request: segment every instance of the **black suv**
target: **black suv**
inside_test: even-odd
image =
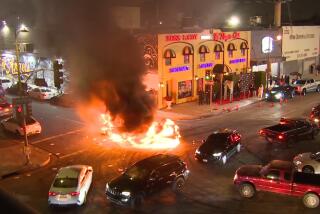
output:
[[[110,182],[106,184],[106,194],[108,199],[112,202],[121,205],[133,207],[137,207],[142,204],[145,197],[146,196],[161,190],[169,186],[175,191],[181,190],[189,174],[186,164],[175,155],[170,155],[160,154],[158,155],[152,156],[136,163],[125,171],[122,175],[114,179]]]

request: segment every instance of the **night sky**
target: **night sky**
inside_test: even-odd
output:
[[[142,24],[147,24],[152,25],[157,22],[156,11],[159,10],[159,19],[163,21],[164,24],[171,25],[183,17],[191,17],[196,20],[199,25],[203,27],[214,26],[218,26],[224,22],[229,17],[234,14],[240,17],[244,25],[247,23],[250,16],[263,16],[263,23],[268,24],[273,23],[273,7],[272,0],[112,0],[119,5],[124,5],[141,6],[142,16]],[[291,12],[292,20],[294,24],[320,24],[320,0],[293,0],[289,3],[290,7],[290,11],[288,8],[288,4],[283,4],[282,13],[284,24],[289,24],[289,12]],[[0,19],[9,22],[14,22],[18,16],[26,23],[30,25],[35,25],[37,21],[37,2],[42,0],[0,0]],[[69,0],[53,0],[56,1],[60,1],[62,5]]]

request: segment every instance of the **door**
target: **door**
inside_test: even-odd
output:
[[[258,187],[260,187],[258,188],[264,191],[277,192],[279,192],[278,191],[280,184],[280,171],[275,169],[270,169],[266,174],[262,176],[262,179],[260,179]]]

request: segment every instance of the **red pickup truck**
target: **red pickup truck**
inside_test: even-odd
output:
[[[257,191],[264,191],[287,195],[292,196],[301,197],[304,205],[309,208],[315,208],[319,206],[320,198],[319,200],[320,192],[320,175],[315,174],[311,174],[296,172],[292,163],[285,161],[275,160],[264,166],[260,165],[246,165],[239,168],[236,172],[234,178],[234,183],[239,189],[241,196],[247,198],[252,198]]]

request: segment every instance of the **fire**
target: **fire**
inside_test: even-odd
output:
[[[179,127],[172,120],[168,119],[162,122],[153,122],[149,127],[145,133],[136,134],[134,133],[123,133],[118,130],[115,124],[118,122],[114,122],[109,114],[101,114],[101,119],[102,125],[101,132],[107,136],[110,140],[119,144],[123,146],[131,146],[135,148],[142,149],[169,149],[176,148],[180,143],[180,138]]]

